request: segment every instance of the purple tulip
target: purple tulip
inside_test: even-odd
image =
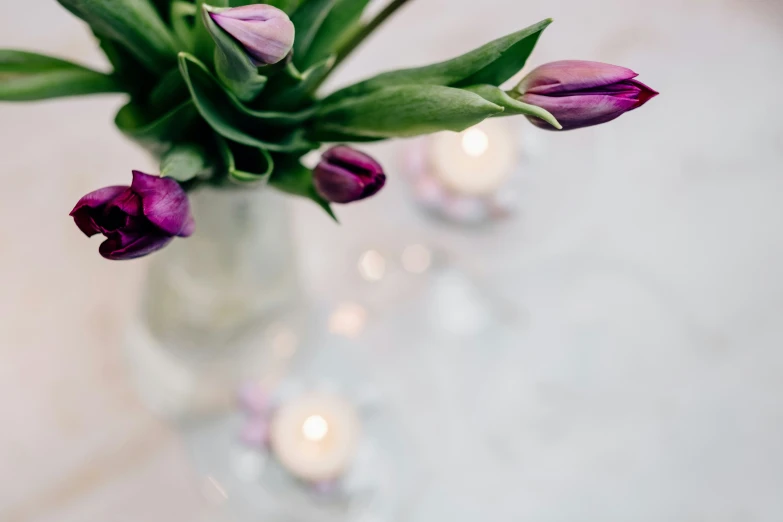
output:
[[[109,186],[90,193],[81,198],[70,214],[81,231],[89,237],[101,233],[107,238],[100,246],[99,251],[103,257],[113,260],[127,260],[147,255],[164,247],[176,236],[187,237],[194,232],[194,224],[186,193],[175,180],[146,174],[134,170],[131,186]]]
[[[605,123],[641,106],[659,93],[633,78],[638,74],[627,68],[597,62],[568,60],[549,63],[535,69],[525,77],[515,89],[513,93],[520,101],[546,109],[558,120],[565,130],[580,128]],[[535,117],[529,117],[530,121],[541,128],[555,130],[551,125]]]
[[[211,12],[210,15],[215,22],[219,26],[242,44],[247,52],[258,65],[274,64],[279,62],[288,56],[292,49],[295,35],[295,27],[285,12],[273,6],[262,4],[255,4]]]
[[[360,200],[374,195],[384,186],[386,178],[381,165],[370,156],[349,147],[340,145],[333,147],[323,154],[321,161],[314,171],[314,182],[317,192],[328,201],[336,203],[347,203]]]

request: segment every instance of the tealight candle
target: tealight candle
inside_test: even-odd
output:
[[[356,451],[361,428],[357,411],[351,404],[338,396],[313,393],[294,398],[280,406],[273,416],[270,429],[270,445],[279,462],[294,476],[310,482],[318,482],[336,479],[344,473],[353,461]]]
[[[509,131],[508,124],[498,119],[489,119],[460,133],[440,133],[432,136],[429,151],[429,158],[433,175],[448,188],[458,194],[474,196],[484,196],[494,193],[513,171],[517,158],[517,149],[513,134]]]

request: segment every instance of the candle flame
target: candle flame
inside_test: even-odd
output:
[[[480,157],[489,149],[489,139],[487,135],[483,130],[476,128],[471,128],[464,133],[462,139],[462,146],[465,153],[472,157]]]
[[[302,426],[302,433],[307,440],[314,442],[320,442],[325,438],[329,430],[328,422],[321,415],[312,415],[305,420]]]

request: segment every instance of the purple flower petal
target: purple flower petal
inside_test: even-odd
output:
[[[176,236],[183,237],[190,237],[194,233],[195,229],[195,221],[192,215],[189,214],[188,218],[185,224],[182,229]]]
[[[126,234],[120,231],[109,235],[107,239],[100,245],[99,252],[104,258],[112,260],[128,260],[145,256],[162,248],[172,241],[173,237],[159,234],[137,235],[132,235]]]
[[[358,200],[363,196],[365,186],[360,177],[342,167],[327,163],[318,166],[314,180],[314,184],[318,193],[327,200],[336,203],[347,203]]]
[[[172,235],[179,235],[188,232],[192,233],[192,217],[190,213],[189,201],[186,194],[177,181],[172,179],[149,175],[138,171],[133,171],[133,178],[131,189],[141,197],[144,214],[151,223],[167,234]]]
[[[106,209],[109,210],[115,208],[124,213],[136,217],[142,215],[142,201],[139,195],[135,194],[132,190],[126,190],[106,204]]]
[[[638,108],[645,104],[651,99],[659,95],[659,92],[649,87],[643,83],[637,80],[633,79],[628,82],[634,84],[639,90],[637,97],[637,103],[634,109]]]
[[[373,176],[383,172],[383,168],[377,161],[367,154],[360,151],[344,145],[338,145],[326,151],[322,156],[323,159],[333,164],[342,166],[360,174],[368,176]]]
[[[127,228],[134,222],[143,221],[145,228],[153,229],[149,222],[145,219],[140,220],[135,218],[142,217],[142,211],[141,198],[129,189],[124,191],[106,205],[100,215],[94,215],[97,225],[102,233],[107,234],[122,228]]]
[[[359,151],[346,146],[335,146],[324,153],[321,161],[314,171],[314,184],[318,193],[327,200],[336,203],[347,203],[360,200],[374,195],[384,186],[386,179],[382,166],[370,156]]]
[[[250,56],[262,64],[271,64],[278,63],[286,57],[293,47],[295,32],[293,24],[284,12],[272,6],[261,4],[251,5],[228,9],[217,13],[211,13],[212,19],[224,30],[241,43]]]
[[[212,13],[213,17],[218,16],[225,18],[246,21],[266,21],[278,18],[288,18],[284,11],[271,5],[265,4],[253,4],[251,5],[241,6],[223,10],[216,13]]]
[[[533,94],[526,94],[520,99],[525,103],[541,107],[556,115],[556,117],[565,130],[575,129],[607,122],[636,107],[637,103],[635,99],[620,98],[609,95],[581,95],[554,97]],[[547,123],[543,128],[554,128]]]
[[[571,92],[605,86],[634,78],[639,75],[628,68],[598,62],[571,60],[566,60],[548,63],[537,68],[527,75],[516,89],[521,93],[526,93],[548,95]]]
[[[522,101],[546,109],[562,124],[562,130],[575,129],[605,123],[641,106],[659,93],[633,78],[638,74],[627,68],[596,62],[570,60],[549,63],[536,68],[522,80],[512,93]],[[530,121],[542,128],[554,130],[552,126],[535,117],[529,117]]]
[[[70,213],[79,229],[89,237],[101,232],[101,229],[96,222],[93,216],[93,210],[99,210],[124,192],[128,190],[128,186],[109,186],[89,193],[81,198]]]

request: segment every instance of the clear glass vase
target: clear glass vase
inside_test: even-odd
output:
[[[196,233],[190,238],[176,240],[152,257],[138,317],[130,329],[126,347],[133,377],[141,395],[154,410],[170,418],[180,419],[218,412],[230,408],[240,381],[273,379],[292,354],[303,315],[294,244],[290,228],[290,213],[285,198],[269,189],[199,190],[189,196],[196,225]]]

